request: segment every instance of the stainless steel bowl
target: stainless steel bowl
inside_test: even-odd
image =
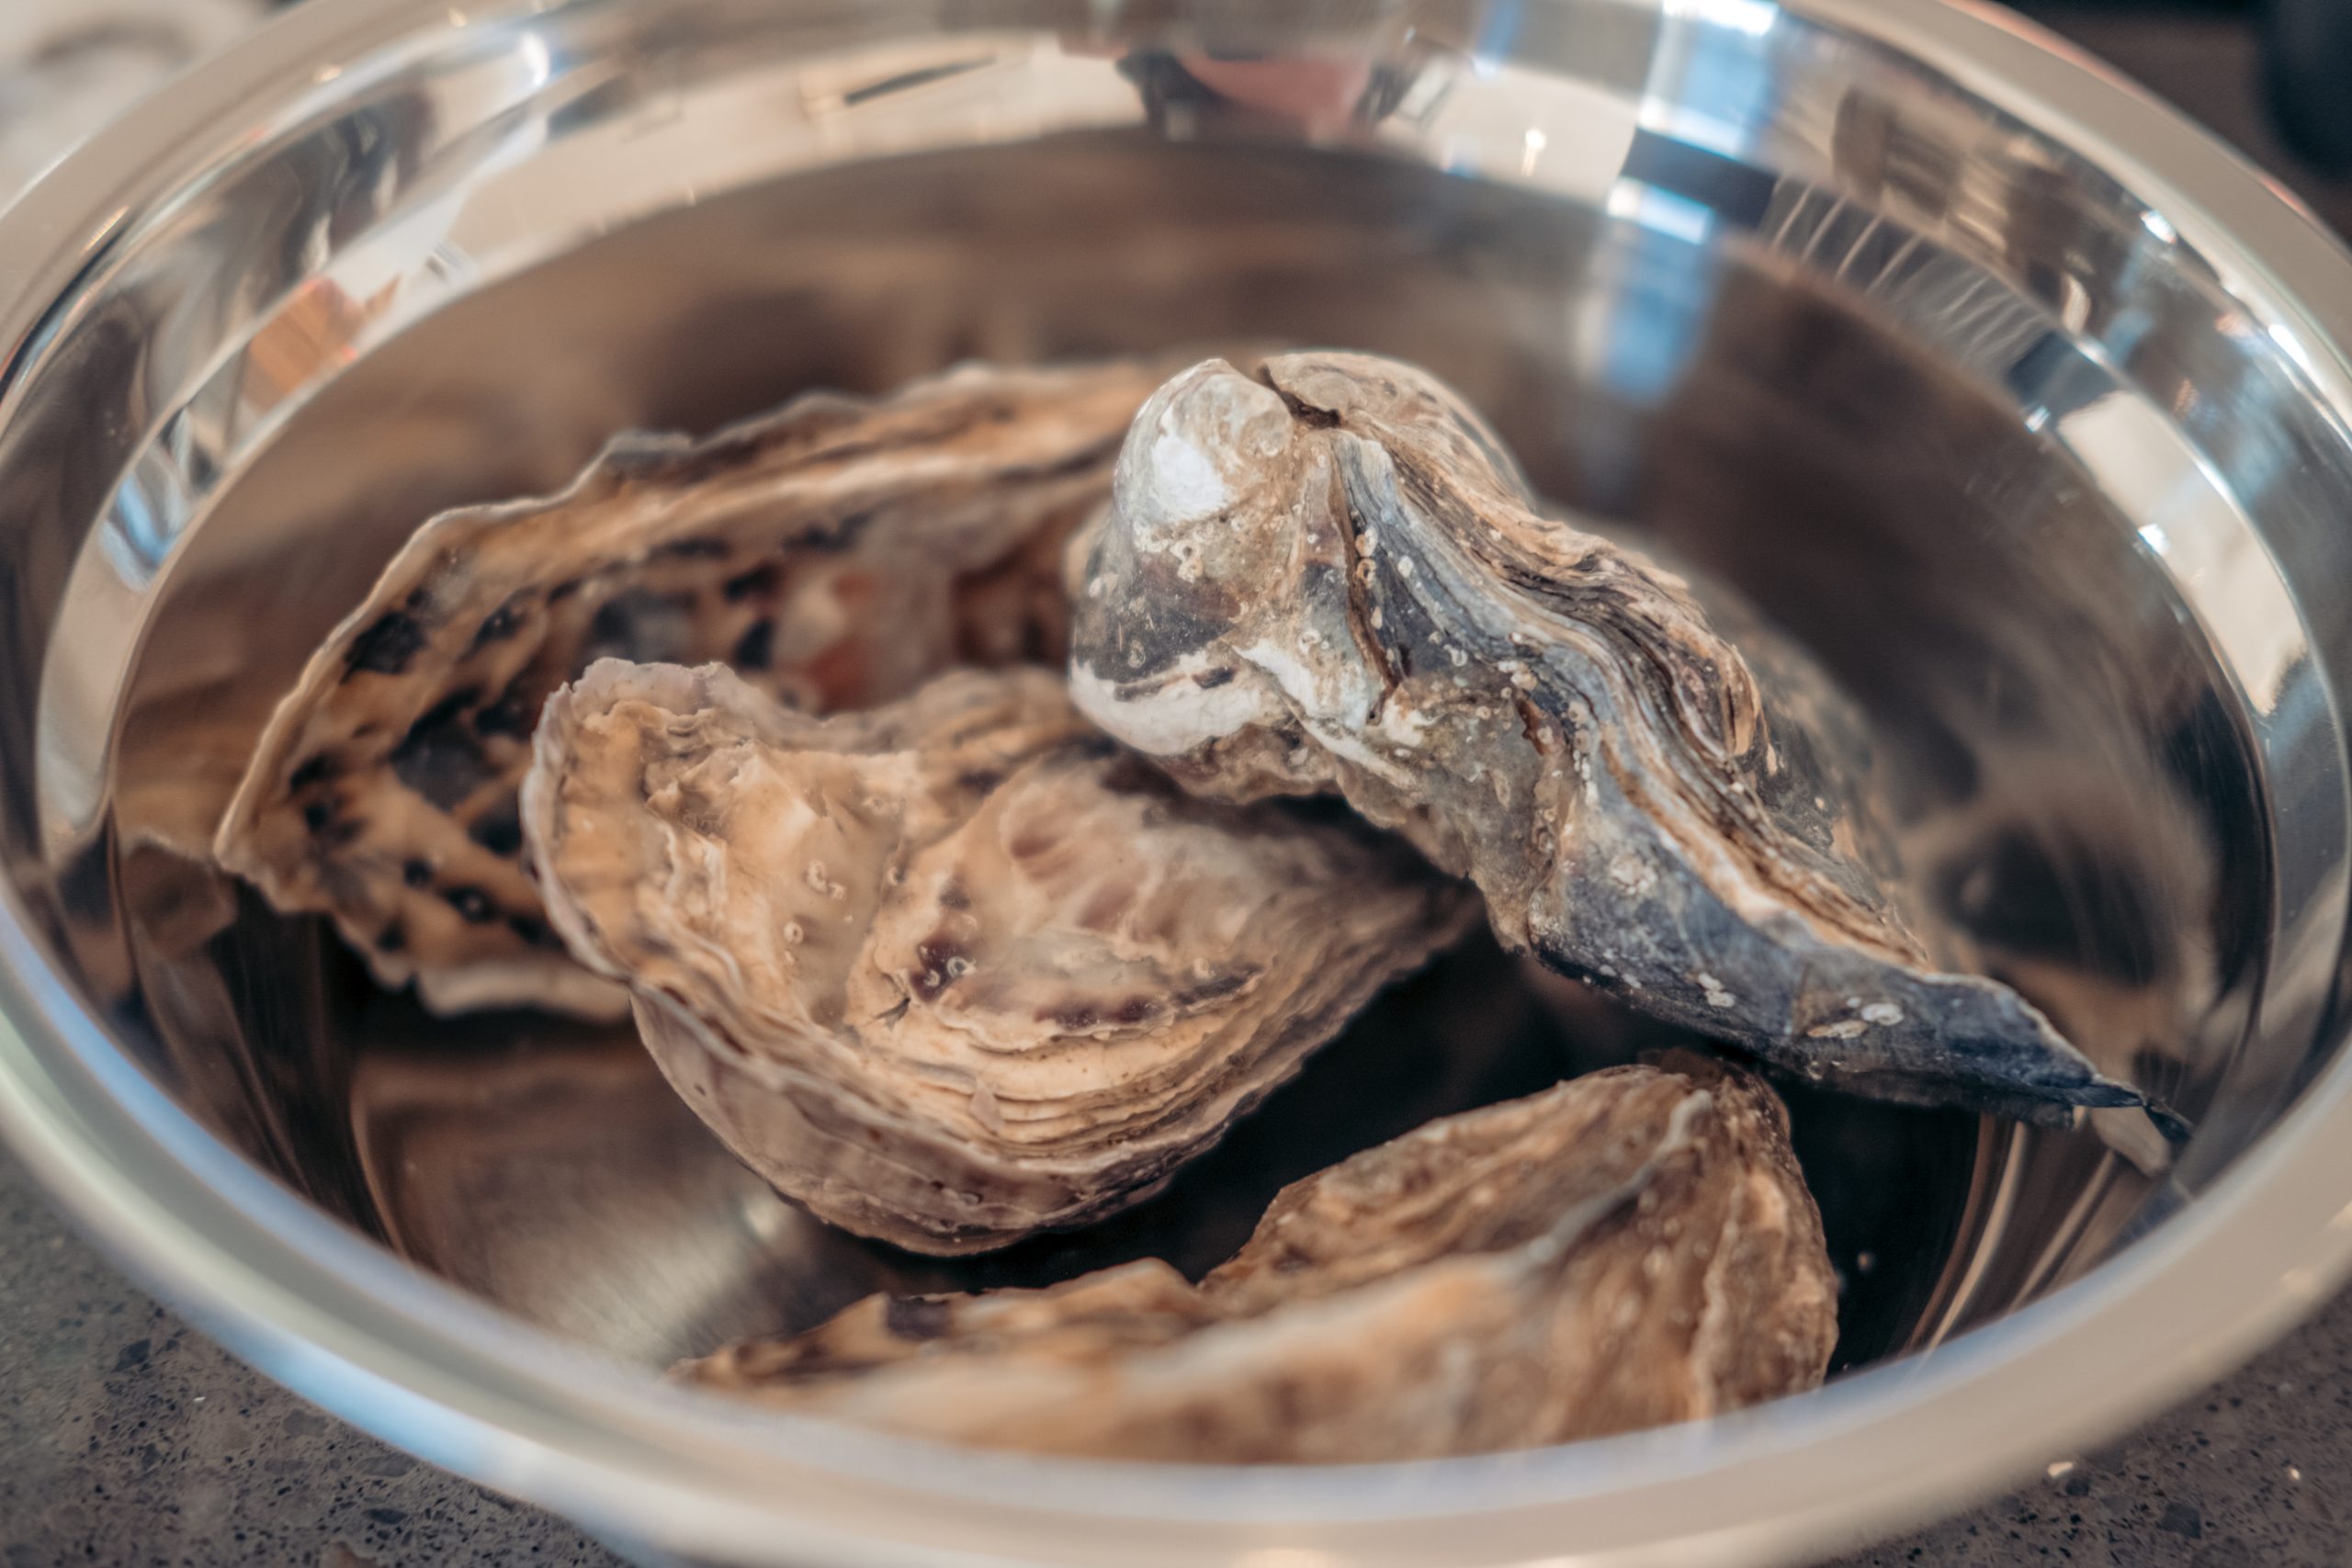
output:
[[[2352,1264],[2352,1070],[2336,1015],[2346,916],[2344,682],[2352,664],[2352,262],[2281,194],[2177,118],[1997,11],[1872,0],[1482,0],[1266,6],[1060,0],[315,0],[100,135],[0,220],[0,846],[1,1129],[95,1235],[264,1370],[398,1444],[655,1551],[748,1562],[1765,1563],[1923,1517],[2118,1427],[2227,1366],[2319,1300]],[[740,1172],[660,1088],[631,1041],[514,1016],[441,1024],[370,988],[315,923],[277,919],[204,862],[204,834],[270,705],[410,527],[436,506],[552,486],[618,427],[713,424],[815,383],[877,387],[965,355],[1029,358],[1240,338],[1347,344],[1425,360],[1495,414],[1544,488],[1735,580],[1857,687],[1909,790],[1908,846],[2009,973],[2106,1062],[2165,1093],[2198,1127],[2177,1152],[2123,1121],[2041,1134],[1791,1090],[1848,1282],[1845,1374],[1825,1392],[1713,1424],[1554,1450],[1398,1468],[1255,1472],[1052,1462],[937,1450],[749,1411],[662,1386],[650,1371],[729,1333],[803,1323],[873,1286],[1039,1279],[1147,1248],[1206,1261],[1272,1183],[1418,1115],[1506,1092],[1638,1043],[1628,1025],[1476,948],[1394,996],[1177,1193],[1112,1229],[949,1273],[822,1232]]]

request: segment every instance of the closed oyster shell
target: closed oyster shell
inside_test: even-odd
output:
[[[680,1369],[685,1380],[793,1410],[924,1437],[1064,1454],[1172,1461],[1351,1462],[1424,1458],[1567,1441],[1713,1415],[1818,1385],[1836,1338],[1836,1288],[1817,1212],[1787,1142],[1786,1112],[1768,1088],[1738,1070],[1689,1059],[1673,1067],[1610,1068],[1531,1097],[1437,1122],[1283,1190],[1240,1253],[1196,1286],[1153,1259],[1042,1290],[933,1298],[870,1297],[802,1337],[741,1345]]]
[[[1376,990],[1463,930],[1474,901],[1404,846],[1349,821],[1310,822],[1285,807],[1242,808],[1193,799],[1086,725],[1050,671],[952,671],[895,705],[820,719],[788,709],[726,671],[606,661],[548,702],[523,795],[526,829],[553,923],[585,965],[630,986],[643,1038],[674,1087],[745,1163],[823,1219],[922,1252],[967,1253],[1097,1218],[1145,1196],[1291,1073]]]
[[[707,440],[622,437],[560,496],[447,513],[424,525],[314,658],[274,716],[218,832],[214,852],[282,910],[326,913],[388,987],[412,980],[436,1011],[531,1003],[593,1016],[618,1016],[624,993],[576,966],[548,927],[522,861],[516,795],[543,700],[600,656],[729,662],[775,694],[818,711],[893,699],[953,661],[1058,660],[1065,629],[1059,559],[1066,537],[1104,498],[1119,436],[1157,376],[1133,364],[1031,370],[967,367],[876,400],[816,393]]]
[[[1125,446],[1073,629],[1073,693],[1087,714],[1203,794],[1235,800],[1331,788],[1481,887],[1498,935],[1650,1012],[1859,1089],[2064,1119],[2074,1107],[2142,1104],[2135,1089],[2106,1078],[2014,990],[1956,968],[1966,950],[1951,932],[1905,911],[1900,874],[1884,848],[1860,723],[1796,650],[1746,626],[1753,660],[1723,634],[1689,583],[1600,536],[1539,514],[1500,440],[1448,389],[1412,367],[1360,355],[1272,356],[1251,376],[1214,359],[1176,378],[1144,407]]]

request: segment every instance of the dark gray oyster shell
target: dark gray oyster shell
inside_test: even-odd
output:
[[[2016,991],[1966,970],[1967,944],[1910,903],[1883,833],[1860,723],[1809,661],[1721,601],[1710,614],[1684,580],[1597,534],[1540,513],[1499,438],[1450,390],[1414,367],[1359,355],[1299,353],[1265,359],[1251,375],[1213,359],[1170,381],[1142,410],[1120,458],[1114,501],[1086,571],[1072,633],[1072,694],[1087,714],[1202,795],[1237,800],[1331,790],[1480,886],[1500,938],[1652,1013],[1855,1089],[2061,1119],[2075,1107],[2142,1104],[2135,1089],[2104,1077]]]
[[[1083,721],[1052,671],[951,671],[897,703],[820,719],[788,708],[727,671],[602,661],[548,702],[523,795],[524,826],[552,922],[587,969],[628,985],[644,1042],[685,1100],[753,1170],[826,1221],[924,1253],[975,1252],[1103,1216],[1147,1195],[1282,1082],[1385,983],[1414,968],[1475,919],[1475,897],[1398,841],[1351,820],[1310,821],[1283,805],[1241,807],[1192,798]]]
[[[552,932],[522,863],[516,794],[544,699],[598,657],[729,662],[775,694],[817,712],[889,700],[954,662],[1059,661],[1066,613],[1060,581],[1065,539],[1103,501],[1120,434],[1159,374],[1130,363],[1039,370],[964,367],[876,400],[817,393],[708,439],[622,437],[560,496],[450,512],[424,525],[320,651],[272,719],[218,832],[214,852],[282,910],[325,913],[388,987],[413,980],[436,1011],[529,1003],[594,1016],[618,1016],[624,993],[574,964]]]
[[[1284,1189],[1239,1253],[1196,1286],[1157,1259],[1115,1268],[1046,1290],[926,1298],[870,1297],[804,1336],[738,1346],[680,1369],[685,1381],[788,1409],[929,1438],[1046,1452],[1162,1461],[1351,1462],[1427,1458],[1568,1441],[1716,1415],[1819,1384],[1836,1338],[1836,1286],[1817,1213],[1787,1142],[1786,1112],[1768,1088],[1739,1070],[1694,1060],[1600,1071],[1529,1098],[1439,1121]]]

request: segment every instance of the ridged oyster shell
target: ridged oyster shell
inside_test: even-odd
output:
[[[1746,627],[1755,660],[1725,637],[1684,581],[1597,535],[1540,514],[1501,441],[1453,392],[1416,367],[1363,355],[1299,354],[1266,358],[1251,375],[1213,359],[1172,379],[1140,412],[1119,461],[1113,504],[1088,566],[1073,628],[1073,694],[1088,715],[1204,795],[1238,800],[1330,789],[1479,886],[1501,939],[1645,1010],[1857,1089],[2062,1118],[2074,1107],[2142,1104],[2136,1090],[2105,1077],[2011,988],[1952,968],[1964,944],[1904,905],[1901,877],[1881,841],[1860,728],[1833,690],[1795,651]]]
[[[217,835],[215,854],[283,910],[326,913],[387,987],[414,981],[435,1010],[533,1004],[594,1016],[618,1016],[624,993],[576,966],[545,921],[538,893],[523,871],[516,794],[544,698],[598,657],[728,661],[771,691],[817,711],[889,700],[955,661],[1058,660],[1065,627],[1060,555],[1066,537],[1103,500],[1120,434],[1159,374],[1130,363],[1035,370],[966,367],[875,400],[816,393],[707,440],[623,436],[560,496],[449,512],[424,525],[320,651],[274,716]]]
[[[1055,671],[948,672],[894,705],[819,719],[787,708],[726,671],[605,660],[548,702],[523,795],[526,830],[553,923],[585,965],[630,986],[642,1037],[675,1089],[745,1163],[826,1221],[922,1252],[966,1253],[1100,1217],[1146,1195],[1294,1070],[1376,990],[1464,930],[1475,900],[1404,846],[1350,821],[1308,821],[1289,807],[1238,807],[1190,798],[1079,717]]]
[[[1772,1092],[1743,1072],[1696,1060],[1597,1072],[1526,1098],[1433,1122],[1283,1190],[1240,1253],[1196,1286],[1157,1259],[1133,1263],[1045,1290],[930,1298],[870,1297],[804,1336],[741,1345],[680,1369],[687,1381],[792,1410],[934,1438],[1066,1454],[1169,1461],[1351,1462],[1424,1458],[1561,1442],[1714,1415],[1818,1384],[1836,1338],[1836,1288],[1818,1215],[1788,1145],[1786,1113]]]

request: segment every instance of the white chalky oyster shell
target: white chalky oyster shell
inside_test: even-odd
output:
[[[1724,637],[1682,580],[1596,535],[1540,514],[1498,437],[1450,390],[1416,367],[1362,355],[1298,354],[1268,358],[1250,376],[1214,359],[1178,376],[1147,403],[1129,436],[1073,623],[1072,692],[1088,715],[1203,794],[1234,800],[1336,788],[1372,821],[1403,830],[1440,864],[1476,882],[1502,940],[1656,1014],[1860,1089],[2059,1118],[2075,1107],[2141,1104],[2137,1091],[2105,1077],[2012,989],[1954,968],[1965,947],[1906,909],[1876,821],[1860,728],[1824,679],[1784,644],[1744,626],[1752,660]]]
[[[1308,821],[1285,807],[1242,808],[1193,799],[1083,721],[1052,671],[953,671],[887,706],[820,719],[788,709],[725,670],[606,661],[548,702],[523,795],[526,830],[554,925],[587,967],[629,985],[643,1039],[685,1101],[755,1170],[826,1221],[922,1252],[967,1253],[1100,1217],[1145,1196],[1291,1073],[1377,989],[1462,931],[1474,900],[1403,845],[1349,821]]]
[[[818,711],[897,697],[950,663],[1059,660],[1066,612],[1060,581],[1063,541],[1104,498],[1120,434],[1158,376],[1132,363],[1033,370],[967,367],[873,400],[820,392],[701,442],[643,435],[620,438],[560,496],[446,513],[424,525],[319,652],[273,718],[218,833],[215,853],[282,910],[326,913],[387,987],[414,981],[435,1010],[534,1004],[600,1017],[626,1010],[622,991],[575,965],[545,921],[537,891],[523,870],[516,795],[544,698],[598,657],[728,661],[771,691]]]
[[[1752,1076],[1699,1062],[1607,1069],[1529,1098],[1439,1121],[1285,1189],[1238,1255],[1195,1286],[1157,1259],[1110,1269],[1046,1290],[928,1298],[870,1297],[804,1336],[741,1345],[680,1369],[685,1380],[792,1410],[928,1438],[1083,1456],[1172,1461],[1354,1462],[1416,1459],[1562,1442],[1712,1416],[1819,1384],[1836,1338],[1836,1287],[1818,1214],[1788,1145],[1785,1110]]]

